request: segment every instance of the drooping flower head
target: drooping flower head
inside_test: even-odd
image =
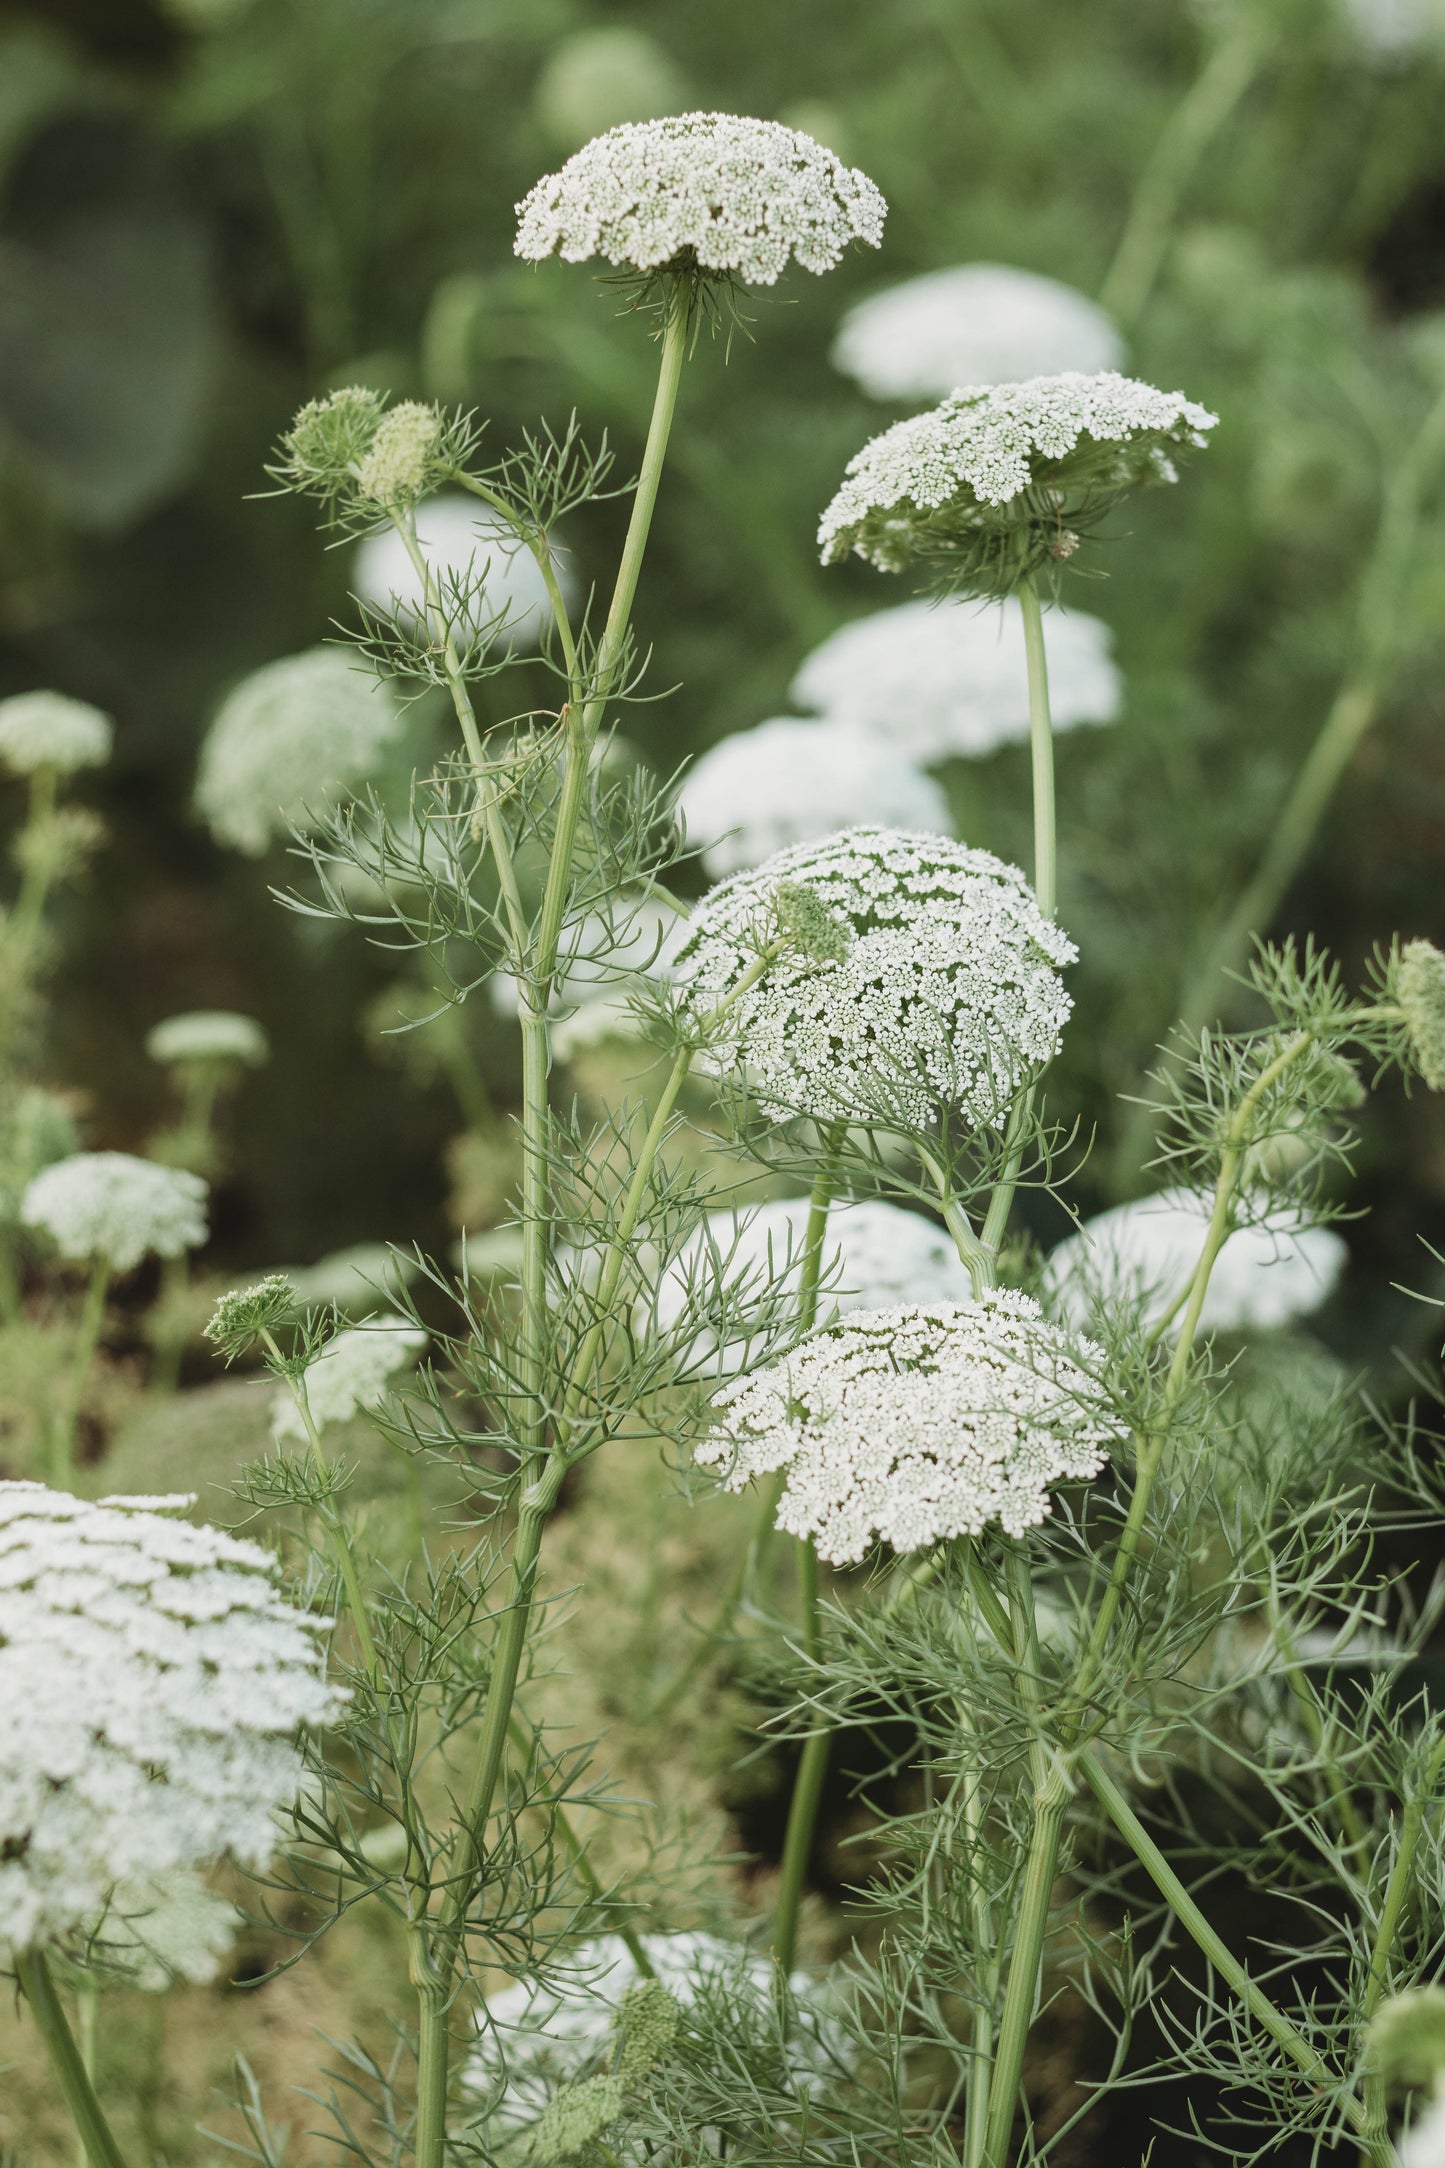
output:
[[[503,617],[497,640],[516,652],[536,648],[554,616],[545,578],[531,553],[493,512],[461,492],[445,492],[416,506],[413,516],[416,539],[432,573],[436,597],[462,643]],[[422,584],[401,536],[390,525],[362,539],[354,559],[355,590],[362,603],[416,625],[425,605]],[[564,602],[571,603],[574,586],[564,551],[553,549],[552,561]]]
[[[392,690],[336,648],[319,647],[268,664],[237,685],[221,704],[202,747],[196,787],[196,805],[219,841],[250,856],[260,857],[274,838],[322,817],[345,791],[374,778],[403,733],[403,717]]]
[[[1047,1263],[1044,1287],[1053,1307],[1073,1324],[1087,1323],[1096,1301],[1140,1303],[1143,1323],[1151,1325],[1173,1314],[1198,1265],[1211,1215],[1212,1199],[1187,1189],[1174,1188],[1107,1210],[1055,1247]],[[1215,1261],[1200,1318],[1201,1330],[1271,1330],[1313,1313],[1330,1299],[1349,1256],[1343,1239],[1331,1229],[1303,1227],[1287,1208],[1269,1213],[1257,1224],[1240,1226],[1228,1236]]]
[[[261,1066],[269,1059],[269,1043],[262,1026],[251,1017],[232,1011],[199,1011],[172,1016],[153,1027],[146,1037],[146,1052],[153,1061],[166,1068],[211,1065]]]
[[[1054,279],[1008,265],[974,263],[923,274],[864,299],[844,315],[832,352],[833,365],[875,398],[906,402],[944,397],[961,387],[1013,383],[1072,370],[1088,374],[1117,369],[1123,357],[1123,340],[1107,313],[1081,292]]]
[[[899,571],[916,558],[931,561],[950,590],[977,595],[1006,594],[1037,569],[1072,554],[1078,543],[1132,487],[1175,480],[1174,452],[1203,445],[1218,418],[1180,393],[1166,392],[1113,372],[1070,373],[992,388],[962,388],[929,412],[900,422],[867,444],[850,462],[841,488],[823,515],[817,536],[824,564],[858,554],[882,570]]]
[[[848,721],[812,721],[782,716],[727,737],[704,753],[688,771],[679,799],[690,842],[702,845],[702,863],[714,878],[756,866],[789,844],[816,839],[861,820],[947,834],[952,824],[943,791],[908,757],[907,750]]]
[[[865,1119],[925,1129],[946,1106],[975,1124],[997,1123],[1021,1085],[1055,1053],[1071,1003],[1057,972],[1077,955],[1067,936],[1041,913],[1022,872],[986,852],[935,836],[860,826],[814,844],[797,845],[715,887],[697,906],[675,965],[685,1020],[714,1012],[780,933],[779,901],[792,890],[809,899],[834,941],[788,942],[708,1032],[701,1059],[719,1074],[745,1064],[758,1109],[769,1118]]]
[[[793,699],[823,716],[865,727],[925,766],[951,758],[974,758],[1030,736],[1028,685],[1022,612],[1016,596],[992,606],[957,599],[917,600],[845,624],[806,657],[790,687]],[[1057,607],[1046,612],[1045,632],[1051,712],[1054,730],[1117,719],[1122,703],[1122,682],[1111,654],[1111,629],[1091,614]]]
[[[63,774],[104,763],[110,756],[115,729],[110,718],[92,705],[52,691],[32,691],[0,700],[0,763],[20,774],[33,774],[48,768]]]
[[[340,1698],[325,1682],[323,1636],[329,1622],[296,1610],[276,1591],[273,1556],[251,1542],[171,1517],[191,1499],[111,1499],[96,1505],[33,1483],[4,1483],[0,1493],[0,1958],[53,1942],[94,1926],[113,1891],[199,1869],[226,1854],[259,1869],[275,1849],[277,1810],[295,1797],[302,1772],[296,1729],[328,1720]]]
[[[975,1301],[859,1312],[814,1332],[788,1355],[727,1387],[716,1398],[719,1426],[696,1451],[702,1463],[723,1468],[726,1488],[740,1491],[753,1477],[787,1471],[776,1525],[815,1544],[820,1557],[839,1564],[856,1563],[877,1539],[904,1553],[996,1523],[1015,1537],[1050,1513],[1050,1485],[1097,1474],[1121,1432],[1095,1379],[1103,1351],[1048,1324],[1033,1298],[1005,1289]]]
[[[426,1344],[427,1334],[398,1316],[388,1315],[362,1326],[338,1333],[303,1373],[307,1404],[316,1428],[347,1420],[363,1409],[377,1406],[385,1397],[391,1378],[410,1363]],[[275,1441],[307,1442],[306,1423],[289,1390],[281,1388],[274,1397],[271,1429]]]
[[[536,261],[556,254],[569,263],[596,258],[643,273],[702,270],[755,286],[774,284],[791,259],[815,274],[832,269],[853,240],[880,246],[887,205],[874,184],[812,138],[779,123],[707,111],[618,126],[585,145],[556,173],[542,178],[519,206],[515,254]]]
[[[22,1223],[48,1233],[63,1257],[76,1261],[105,1260],[116,1273],[128,1272],[149,1254],[171,1259],[206,1243],[208,1184],[196,1174],[119,1152],[75,1153],[44,1168],[28,1185],[21,1206]]]

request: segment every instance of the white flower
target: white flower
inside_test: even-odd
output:
[[[23,775],[49,768],[68,773],[85,767],[103,764],[110,756],[113,739],[112,719],[93,706],[53,691],[33,691],[0,700],[0,762]]]
[[[1179,1187],[1113,1208],[1093,1218],[1054,1249],[1047,1262],[1044,1287],[1051,1303],[1070,1323],[1085,1323],[1098,1301],[1143,1302],[1142,1319],[1150,1325],[1171,1314],[1198,1264],[1212,1208],[1211,1198]],[[1214,1264],[1200,1320],[1203,1330],[1273,1329],[1314,1312],[1331,1296],[1349,1256],[1343,1239],[1329,1228],[1302,1228],[1288,1211],[1275,1211],[1258,1224],[1238,1227],[1226,1240]]]
[[[96,1925],[113,1889],[168,1880],[230,1854],[249,1867],[263,1867],[274,1849],[276,1807],[295,1796],[302,1769],[294,1738],[298,1727],[328,1721],[340,1698],[325,1682],[322,1636],[329,1622],[298,1611],[277,1594],[271,1553],[216,1529],[177,1522],[145,1501],[115,1499],[93,1504],[33,1483],[0,1483],[0,1957],[46,1944]]]
[[[385,1315],[370,1323],[338,1333],[307,1368],[303,1379],[309,1411],[318,1431],[383,1401],[391,1378],[410,1363],[425,1345],[428,1335],[395,1315]],[[289,1390],[282,1386],[273,1400],[271,1429],[273,1440],[305,1443],[309,1433]]]
[[[961,386],[994,385],[1073,371],[1092,373],[1116,369],[1123,358],[1123,340],[1109,317],[1097,304],[1067,284],[1013,266],[976,263],[931,272],[881,291],[852,307],[843,319],[831,354],[832,363],[874,397],[907,402],[944,397]]]
[[[598,257],[645,272],[659,270],[689,250],[703,269],[733,274],[749,285],[771,285],[794,256],[801,267],[818,274],[835,267],[853,239],[880,246],[887,205],[874,184],[807,135],[776,122],[699,112],[616,127],[583,147],[555,174],[542,178],[518,207],[517,255],[537,261],[558,253],[568,263]]]
[[[428,498],[414,509],[416,538],[431,571],[439,604],[463,641],[507,612],[498,642],[515,651],[534,648],[554,616],[544,576],[531,553],[487,506],[459,491]],[[423,608],[423,587],[402,539],[393,526],[366,537],[357,548],[353,574],[357,596],[368,605],[414,623]],[[575,591],[564,553],[553,549],[552,562],[564,600],[570,605]]]
[[[825,564],[856,553],[884,570],[900,570],[918,550],[945,541],[996,550],[1002,532],[1019,555],[1015,570],[1025,570],[1070,548],[1069,529],[1095,520],[1121,491],[1144,482],[1175,480],[1170,449],[1201,445],[1218,418],[1186,397],[1110,372],[1089,375],[1075,372],[992,388],[965,387],[925,414],[906,419],[873,439],[848,464],[845,481],[819,522],[818,543]],[[1027,492],[1031,500],[1003,523],[996,508],[1015,505]]]
[[[348,788],[370,781],[403,734],[403,717],[392,690],[337,648],[319,647],[268,664],[237,685],[221,704],[202,747],[195,795],[198,808],[218,840],[250,856],[262,856],[273,838],[321,817]]]
[[[912,759],[927,764],[954,757],[973,758],[1030,735],[1030,719],[1022,611],[1016,596],[991,604],[955,599],[913,601],[846,624],[821,643],[802,663],[790,694],[801,705],[878,733]],[[1111,653],[1112,633],[1102,621],[1083,612],[1054,607],[1044,617],[1051,714],[1055,730],[1116,720],[1122,704],[1122,683]]]
[[[146,1052],[153,1061],[164,1066],[209,1063],[228,1063],[257,1068],[269,1059],[269,1043],[262,1026],[250,1017],[235,1012],[203,1011],[179,1014],[157,1024],[146,1036]]]
[[[21,1206],[21,1221],[50,1235],[63,1257],[74,1260],[105,1259],[116,1272],[127,1272],[149,1254],[172,1259],[206,1242],[207,1182],[192,1173],[117,1152],[78,1153],[47,1166],[28,1184]]]
[[[150,1992],[162,1992],[178,1979],[202,1986],[215,1978],[234,1941],[241,1917],[235,1906],[209,1889],[199,1874],[179,1870],[164,1877],[140,1878],[120,1885],[111,1894],[93,1945],[108,1970],[122,1973],[132,1985]]]
[[[679,800],[690,840],[702,846],[702,863],[714,878],[755,866],[788,844],[811,840],[863,819],[891,826],[949,833],[952,823],[944,793],[907,756],[905,747],[891,745],[850,721],[811,721],[783,716],[725,738],[701,756],[687,774]]]
[[[1051,1483],[1096,1475],[1121,1433],[1089,1371],[1102,1361],[1102,1351],[1046,1322],[1033,1298],[1005,1289],[971,1302],[864,1311],[813,1332],[790,1354],[722,1390],[716,1401],[721,1426],[696,1449],[699,1461],[724,1468],[726,1488],[739,1491],[756,1476],[787,1471],[776,1526],[815,1543],[819,1556],[842,1565],[859,1561],[876,1538],[904,1553],[996,1523],[1015,1537],[1048,1515]]]
[[[1339,0],[1340,9],[1367,56],[1384,67],[1399,67],[1445,44],[1445,7],[1440,0]]]
[[[711,1031],[701,1059],[718,1074],[746,1063],[760,1111],[778,1121],[800,1111],[820,1119],[873,1117],[920,1128],[930,1125],[943,1102],[977,1123],[997,1122],[1021,1084],[1055,1053],[1071,1003],[1055,968],[1076,959],[1069,937],[1043,916],[1020,870],[947,838],[860,827],[815,844],[797,845],[715,887],[695,908],[673,972],[692,1015],[704,1017],[729,994],[776,932],[780,890],[804,890],[838,932],[841,955],[820,961],[796,947],[784,949]]]
[[[1397,2149],[1400,2168],[1445,2168],[1445,2086],[1441,2086],[1401,2137]]]

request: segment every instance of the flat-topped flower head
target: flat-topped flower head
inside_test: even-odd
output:
[[[154,1026],[145,1039],[146,1051],[151,1059],[163,1067],[218,1065],[261,1067],[269,1058],[269,1041],[260,1023],[239,1012],[201,1011],[175,1015]]]
[[[399,1316],[390,1315],[337,1334],[306,1369],[303,1378],[308,1408],[318,1431],[381,1403],[393,1377],[409,1365],[426,1345],[428,1335]],[[275,1441],[308,1442],[307,1425],[290,1391],[282,1387],[274,1397],[271,1429]]]
[[[989,854],[937,836],[860,826],[817,843],[799,844],[717,886],[696,906],[674,968],[685,1023],[730,1004],[705,1035],[700,1059],[719,1074],[745,1065],[758,1111],[778,1122],[800,1113],[822,1120],[849,1118],[926,1129],[945,1107],[974,1124],[997,1124],[1020,1087],[1055,1053],[1071,1003],[1058,974],[1078,953],[1063,931],[1044,917],[1022,872]],[[734,990],[779,935],[776,894],[787,883],[808,887],[846,938],[831,958],[786,942],[751,986],[733,999]]]
[[[94,706],[53,691],[41,690],[15,695],[0,701],[0,764],[19,774],[33,774],[49,769],[63,774],[102,764],[110,757],[115,729],[110,718]]]
[[[926,413],[898,423],[865,446],[848,465],[843,485],[823,515],[817,538],[825,564],[856,554],[883,570],[898,571],[918,558],[935,564],[943,585],[960,593],[1004,594],[1046,564],[1069,557],[1085,535],[1134,487],[1178,479],[1173,454],[1203,444],[1218,418],[1180,393],[1163,391],[1113,372],[1062,374],[994,388],[963,388]]]
[[[1199,1192],[1174,1188],[1107,1210],[1055,1247],[1047,1262],[1044,1285],[1051,1306],[1073,1324],[1087,1323],[1097,1304],[1138,1303],[1143,1323],[1150,1326],[1175,1313],[1198,1265],[1211,1215],[1212,1200]],[[1271,1330],[1313,1313],[1331,1297],[1349,1257],[1344,1240],[1330,1228],[1303,1228],[1288,1209],[1269,1212],[1259,1223],[1241,1226],[1228,1236],[1214,1263],[1200,1319],[1201,1330]]]
[[[445,492],[416,506],[413,516],[416,539],[436,583],[434,597],[462,645],[496,620],[505,618],[496,637],[501,645],[518,652],[537,647],[554,618],[553,606],[546,581],[533,556],[496,514],[462,492]],[[390,525],[360,542],[354,559],[354,590],[363,604],[416,626],[425,605],[422,583],[401,536]],[[576,588],[564,551],[552,549],[552,564],[565,605],[572,606]]]
[[[995,1524],[1014,1537],[1048,1516],[1052,1484],[1096,1475],[1122,1433],[1096,1380],[1102,1350],[1047,1323],[1033,1298],[1005,1289],[975,1301],[864,1311],[813,1332],[787,1356],[726,1387],[715,1400],[719,1426],[696,1451],[702,1463],[722,1468],[727,1489],[740,1490],[756,1477],[786,1471],[776,1526],[815,1543],[819,1556],[838,1564],[857,1563],[877,1540],[905,1553]]]
[[[906,402],[945,397],[960,387],[1012,383],[1071,370],[1092,373],[1116,369],[1123,358],[1123,340],[1108,314],[1084,294],[1054,279],[1008,265],[975,263],[938,270],[895,285],[856,304],[843,318],[831,355],[834,366],[874,398]]]
[[[237,685],[220,706],[202,748],[195,794],[197,807],[219,841],[252,857],[262,856],[273,839],[321,817],[349,789],[373,779],[403,734],[403,716],[392,690],[337,648],[319,647],[268,664]]]
[[[1022,609],[1013,595],[993,606],[952,598],[914,600],[841,626],[804,659],[790,689],[794,701],[827,717],[866,728],[921,764],[984,756],[1002,745],[1027,740],[1031,729]],[[1044,618],[1052,722],[1055,730],[1116,720],[1122,707],[1123,685],[1111,652],[1112,632],[1102,621],[1084,612],[1055,607]]]
[[[106,1500],[96,1505],[32,1482],[0,1486],[0,1960],[95,1927],[114,1892],[132,1909],[136,1885],[163,1884],[227,1855],[259,1870],[276,1847],[276,1811],[295,1798],[303,1770],[295,1739],[298,1727],[328,1721],[340,1700],[325,1681],[324,1621],[294,1608],[276,1591],[273,1555],[252,1543],[171,1517],[191,1501]]]
[[[789,844],[812,840],[864,819],[900,828],[948,833],[952,825],[947,802],[939,786],[916,766],[904,747],[890,743],[852,721],[816,721],[781,716],[729,736],[705,752],[688,771],[678,800],[690,842],[701,845],[702,864],[714,878],[755,866]]]
[[[43,1169],[28,1185],[21,1205],[21,1222],[48,1234],[64,1258],[76,1261],[106,1261],[115,1272],[128,1272],[149,1254],[171,1259],[206,1243],[208,1184],[198,1175],[119,1152],[76,1153]]]
[[[790,260],[819,275],[837,265],[851,241],[880,245],[887,205],[874,183],[803,132],[777,123],[708,111],[618,126],[583,146],[559,171],[540,180],[520,205],[515,254],[534,261],[557,255],[572,263],[596,258],[646,274],[668,271],[714,273],[754,286],[774,284]]]

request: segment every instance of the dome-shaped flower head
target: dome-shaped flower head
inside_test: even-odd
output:
[[[426,1344],[427,1334],[397,1315],[389,1315],[337,1334],[303,1373],[307,1404],[317,1430],[381,1404],[393,1376],[409,1365]],[[281,1388],[274,1397],[271,1429],[275,1441],[307,1442],[307,1426],[289,1389]]]
[[[1059,281],[1011,266],[977,263],[938,270],[895,285],[856,304],[843,318],[831,355],[834,366],[873,397],[903,402],[941,398],[962,387],[1011,383],[1072,370],[1089,374],[1116,369],[1123,358],[1123,341],[1111,319],[1094,301]]]
[[[695,908],[673,972],[683,992],[683,1019],[708,1017],[784,931],[784,945],[706,1034],[701,1059],[718,1073],[745,1064],[758,1110],[780,1122],[799,1112],[823,1120],[852,1118],[925,1129],[945,1106],[978,1125],[998,1122],[1019,1088],[1055,1053],[1071,1003],[1057,972],[1078,953],[1063,931],[1043,916],[1022,872],[989,854],[937,836],[860,827],[813,844],[797,845],[715,887]],[[802,900],[822,920],[818,937],[785,938]]]
[[[927,413],[902,421],[869,442],[847,466],[844,483],[822,517],[818,537],[823,563],[858,554],[882,570],[898,571],[917,558],[934,562],[944,585],[960,593],[1006,594],[1036,569],[1071,554],[1079,541],[1134,487],[1177,479],[1174,452],[1203,445],[1218,418],[1180,393],[1165,392],[1113,372],[1070,373],[991,388],[962,388]]]
[[[269,1041],[260,1023],[238,1012],[203,1011],[183,1013],[166,1019],[152,1028],[145,1041],[147,1055],[162,1067],[215,1065],[260,1067],[269,1059]]]
[[[115,1272],[128,1272],[149,1254],[172,1259],[206,1242],[207,1182],[192,1173],[119,1152],[76,1153],[47,1167],[28,1184],[21,1206],[22,1223],[48,1233],[63,1257],[76,1261],[106,1261]]]
[[[202,1868],[225,1854],[259,1870],[275,1850],[275,1812],[295,1798],[302,1772],[296,1729],[329,1720],[340,1698],[324,1679],[324,1620],[296,1610],[275,1589],[275,1558],[251,1542],[171,1517],[191,1500],[111,1499],[96,1505],[33,1483],[2,1483],[0,1498],[0,1959],[60,1940],[95,1923],[113,1890]]]
[[[1011,595],[992,606],[957,599],[917,600],[845,624],[804,659],[790,690],[796,702],[829,718],[865,727],[922,764],[983,756],[1003,744],[1027,740],[1031,731],[1022,607]],[[1111,653],[1112,633],[1101,620],[1082,612],[1055,606],[1044,619],[1052,723],[1055,730],[1116,720],[1122,706],[1122,681]]]
[[[268,664],[237,685],[220,705],[202,748],[196,788],[196,806],[219,841],[252,857],[262,856],[273,839],[324,815],[343,793],[376,777],[403,733],[403,716],[392,691],[338,648],[320,647]]]
[[[432,571],[436,598],[462,644],[505,614],[496,640],[513,651],[535,648],[553,619],[553,606],[541,571],[530,551],[497,516],[463,493],[450,491],[419,503],[413,515],[417,542]],[[393,526],[367,536],[356,549],[353,575],[357,597],[366,605],[415,625],[424,605],[422,584],[404,542]],[[564,552],[553,549],[552,562],[564,600],[570,608],[575,588]]]
[[[584,146],[557,172],[540,180],[520,205],[515,254],[536,261],[557,254],[570,263],[596,258],[646,274],[667,270],[712,272],[752,285],[772,285],[793,257],[803,269],[820,274],[836,266],[852,240],[880,246],[887,205],[875,185],[810,137],[783,124],[717,113],[701,112],[618,126]]]
[[[949,833],[952,823],[942,790],[899,748],[850,721],[811,721],[783,716],[729,736],[705,752],[687,772],[679,799],[690,842],[702,845],[702,863],[714,878],[755,866],[789,844],[812,840],[864,819],[899,828]]]
[[[1199,1263],[1212,1210],[1212,1198],[1183,1188],[1173,1188],[1105,1211],[1055,1247],[1046,1264],[1045,1290],[1052,1307],[1072,1323],[1087,1323],[1096,1303],[1139,1303],[1143,1322],[1149,1326],[1174,1313]],[[1271,1330],[1313,1313],[1331,1297],[1349,1257],[1344,1240],[1330,1228],[1302,1228],[1288,1209],[1268,1213],[1259,1223],[1241,1226],[1229,1235],[1215,1260],[1200,1320],[1201,1330]]]
[[[94,706],[53,691],[33,691],[0,700],[0,762],[18,774],[33,774],[48,768],[65,774],[104,763],[110,756],[115,729],[110,718]]]
[[[776,1526],[815,1543],[819,1556],[838,1564],[856,1563],[878,1539],[905,1553],[995,1524],[1015,1537],[1047,1517],[1051,1484],[1096,1475],[1122,1433],[1096,1380],[1103,1353],[1045,1321],[1035,1300],[1015,1291],[995,1291],[977,1301],[859,1312],[810,1334],[789,1354],[725,1388],[717,1397],[718,1427],[696,1451],[702,1463],[723,1468],[726,1488],[740,1491],[754,1477],[786,1471]]]

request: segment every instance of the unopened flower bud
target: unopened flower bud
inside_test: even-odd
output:
[[[1445,954],[1428,941],[1418,940],[1407,943],[1401,952],[1395,974],[1394,992],[1404,1015],[1414,1056],[1422,1079],[1432,1091],[1445,1091]]]
[[[646,1979],[629,1986],[615,2015],[614,2030],[622,2045],[616,2073],[624,2083],[636,2080],[654,2068],[672,2045],[680,2024],[681,2008],[676,1998],[658,1979]]]
[[[563,2089],[548,2104],[538,2123],[535,2144],[536,2157],[543,2163],[562,2163],[576,2158],[623,2113],[623,2086],[615,2075],[594,2076]]]
[[[356,467],[368,452],[381,422],[382,408],[379,396],[368,388],[350,385],[302,407],[281,443],[280,471],[294,487],[328,500],[353,486]]]
[[[850,933],[823,901],[817,890],[808,883],[784,880],[777,885],[773,899],[779,926],[801,952],[814,962],[841,962],[848,952],[851,938]]]
[[[441,419],[435,408],[416,401],[405,401],[383,414],[366,455],[360,460],[356,472],[357,487],[363,495],[385,505],[414,501],[426,485],[429,467],[441,433]]]
[[[290,1315],[297,1305],[297,1295],[291,1283],[283,1274],[272,1274],[248,1288],[232,1290],[221,1298],[210,1321],[204,1329],[205,1337],[216,1343],[229,1360],[240,1354],[265,1331],[272,1331]]]

